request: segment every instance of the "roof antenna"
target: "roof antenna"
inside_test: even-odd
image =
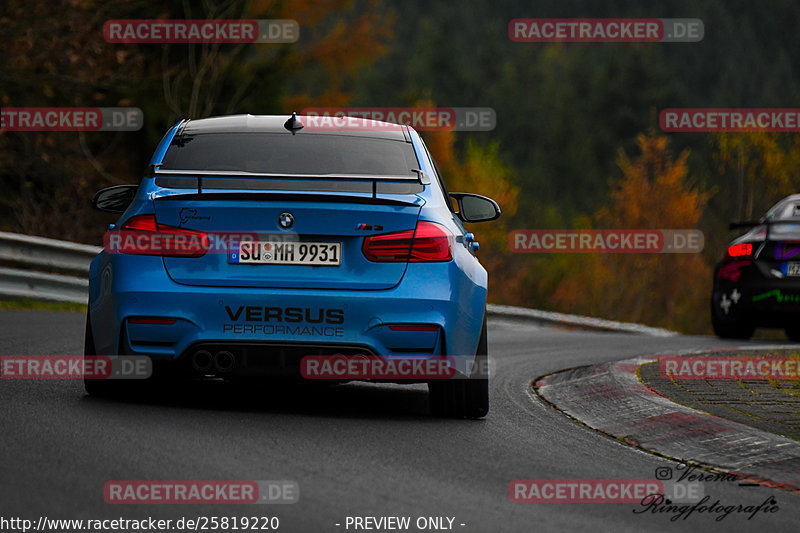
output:
[[[291,131],[292,135],[295,135],[297,131],[303,128],[304,126],[297,117],[296,112],[293,112],[291,117],[284,123],[284,127],[288,130]]]

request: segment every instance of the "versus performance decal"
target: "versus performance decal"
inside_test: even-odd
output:
[[[316,308],[253,306],[239,306],[234,309],[226,305],[225,310],[230,322],[223,325],[223,332],[228,332],[236,334],[255,334],[338,337],[344,337],[343,328],[333,327],[344,323],[344,310],[336,308]],[[309,325],[289,325],[304,323]]]

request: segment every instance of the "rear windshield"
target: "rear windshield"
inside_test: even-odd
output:
[[[287,175],[306,174],[333,174],[381,176],[416,176],[412,169],[419,168],[412,145],[408,142],[341,135],[254,133],[206,133],[177,137],[167,151],[161,168],[165,170],[209,170],[283,174]]]

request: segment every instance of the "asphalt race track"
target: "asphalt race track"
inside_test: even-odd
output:
[[[705,492],[725,505],[757,505],[772,495],[780,511],[747,520],[746,515],[734,513],[717,522],[719,515],[697,514],[672,522],[669,514],[634,513],[643,510],[641,504],[512,503],[507,490],[514,479],[653,479],[655,469],[677,464],[632,448],[577,423],[543,403],[530,392],[530,380],[565,368],[655,353],[735,345],[707,337],[665,337],[568,331],[490,320],[488,338],[494,363],[490,415],[483,421],[438,420],[428,415],[425,386],[345,385],[325,389],[306,387],[270,390],[236,387],[220,382],[198,383],[147,401],[95,399],[85,396],[80,381],[0,381],[2,444],[0,508],[4,517],[47,518],[172,518],[206,516],[278,516],[281,532],[355,531],[344,527],[348,516],[412,516],[453,517],[455,532],[527,531],[708,531],[710,527],[736,531],[796,531],[800,520],[800,494],[761,486],[747,487],[730,482],[706,484]],[[103,485],[110,480],[295,480],[301,489],[299,503],[285,505],[108,505],[103,499]],[[0,313],[0,353],[4,355],[77,354],[82,351],[84,315],[77,313],[7,311]]]

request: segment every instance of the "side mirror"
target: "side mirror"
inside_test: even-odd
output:
[[[138,189],[138,185],[118,185],[103,189],[97,192],[92,201],[93,208],[103,211],[113,213],[123,213],[132,202]]]
[[[458,215],[461,220],[465,222],[480,222],[494,220],[500,217],[501,211],[497,203],[493,200],[489,198],[475,194],[467,193],[451,193],[450,196],[455,199],[458,205]]]

